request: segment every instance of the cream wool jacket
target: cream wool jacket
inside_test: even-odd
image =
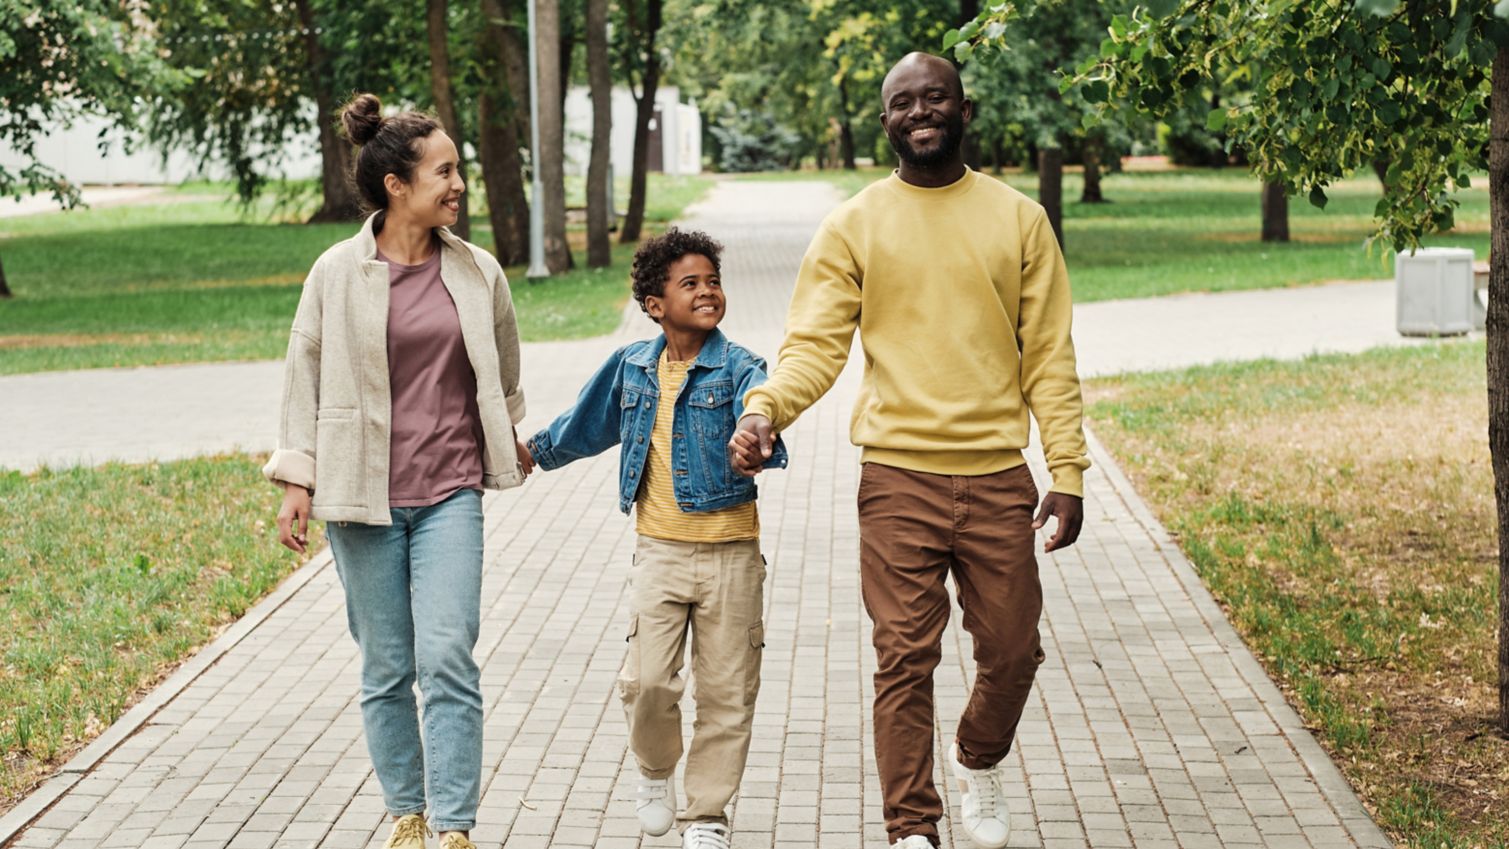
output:
[[[389,267],[377,259],[373,214],[355,237],[332,246],[318,259],[307,277],[294,319],[285,367],[278,445],[262,471],[269,480],[305,486],[313,491],[312,516],[317,519],[391,525],[388,491],[391,424],[391,397],[386,339],[389,304]],[[494,256],[440,228],[441,278],[457,309],[464,345],[476,378],[478,408],[482,426],[483,487],[498,490],[522,484],[524,476],[518,459],[513,427],[526,413],[520,381],[520,350],[514,310],[506,277]]]

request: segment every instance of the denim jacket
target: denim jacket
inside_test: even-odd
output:
[[[754,500],[757,494],[754,481],[732,470],[726,449],[743,409],[743,394],[766,380],[765,361],[713,329],[691,367],[674,405],[671,457],[675,498],[683,512],[711,512]],[[633,343],[615,351],[588,381],[575,405],[527,441],[534,460],[542,469],[550,470],[620,445],[620,510],[629,513],[642,479],[659,400],[658,363],[667,343],[663,335]],[[788,461],[785,445],[778,439],[764,468],[785,467]]]

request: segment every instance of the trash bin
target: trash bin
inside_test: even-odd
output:
[[[1456,335],[1468,333],[1481,326],[1479,317],[1482,307],[1476,296],[1474,284],[1474,254],[1470,248],[1423,248],[1412,254],[1406,251],[1397,254],[1395,270],[1397,305],[1397,330],[1401,335],[1416,336]]]

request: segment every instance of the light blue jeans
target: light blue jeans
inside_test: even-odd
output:
[[[478,639],[483,548],[481,493],[468,488],[431,507],[391,508],[392,525],[387,527],[348,522],[327,524],[337,570],[345,590],[349,627],[362,656],[361,706],[368,748],[391,815],[423,814],[429,801],[430,826],[438,831],[470,831],[479,802],[483,718],[479,668],[471,654]],[[422,739],[414,690],[416,679],[424,705]]]

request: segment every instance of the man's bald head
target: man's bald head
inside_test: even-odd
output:
[[[893,85],[898,79],[918,73],[944,78],[951,85],[956,96],[963,100],[964,96],[962,81],[956,67],[946,59],[924,52],[917,51],[908,54],[894,64],[885,77],[882,86],[882,103],[887,103]]]

